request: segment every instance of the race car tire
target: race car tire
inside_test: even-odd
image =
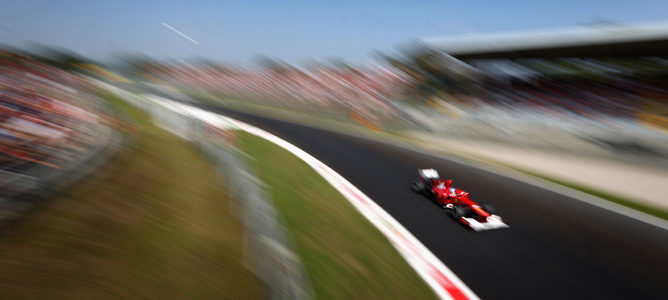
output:
[[[495,210],[494,207],[488,204],[480,204],[481,208],[490,214],[494,214]]]
[[[460,219],[464,214],[465,213],[463,208],[456,206],[454,206],[452,210],[452,217],[456,220]]]
[[[424,185],[420,182],[414,182],[411,187],[411,190],[416,193],[419,193],[423,191],[424,187]]]

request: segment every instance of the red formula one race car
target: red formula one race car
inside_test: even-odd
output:
[[[412,188],[416,193],[420,193],[426,196],[444,208],[449,209],[452,217],[465,225],[476,231],[496,229],[510,227],[497,215],[493,214],[494,210],[490,205],[482,204],[478,204],[469,198],[470,194],[460,189],[453,187],[452,180],[441,179],[435,169],[418,169],[419,179],[413,183]]]

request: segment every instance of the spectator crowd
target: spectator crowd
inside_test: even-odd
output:
[[[409,84],[407,76],[401,72],[390,67],[378,65],[362,68],[348,66],[342,67],[332,67],[320,66],[309,68],[298,68],[284,65],[272,67],[242,68],[206,65],[181,64],[179,65],[153,65],[150,69],[150,73],[163,81],[177,85],[186,85],[224,94],[246,98],[260,98],[271,101],[278,101],[282,104],[293,106],[302,105],[313,105],[324,108],[341,107],[353,110],[393,113],[397,110],[387,101],[388,99],[401,93]]]
[[[20,173],[27,171],[31,166],[40,165],[56,169],[64,168],[69,162],[77,159],[80,152],[90,146],[94,141],[95,136],[94,125],[98,120],[97,114],[98,104],[95,98],[86,92],[87,86],[85,81],[66,72],[36,61],[8,52],[0,52],[0,162],[2,171]]]
[[[523,62],[506,61],[487,63],[475,62],[471,64],[477,75],[454,83],[460,88],[452,90],[434,84],[426,89],[420,82],[425,75],[414,76],[402,68],[377,64],[363,67],[347,66],[337,67],[320,65],[303,68],[280,64],[250,68],[231,67],[212,64],[152,64],[145,70],[160,81],[182,87],[186,86],[243,99],[257,99],[289,106],[305,106],[323,110],[343,108],[347,111],[369,115],[399,116],[407,106],[397,105],[397,99],[424,98],[428,104],[432,100],[448,102],[461,112],[478,114],[483,113],[502,114],[511,119],[520,115],[547,116],[564,120],[587,119],[595,122],[616,119],[646,122],[661,127],[668,127],[668,86],[665,72],[668,61],[649,58],[635,61],[623,60],[616,61],[571,59],[547,60],[534,60]],[[436,78],[435,82],[446,82],[448,78]],[[645,65],[651,65],[653,69],[649,71]],[[419,105],[420,101],[408,101]]]
[[[653,58],[614,61],[573,59],[547,60],[539,60],[541,68],[536,68],[537,60],[531,60],[532,65],[527,62],[504,62],[506,66],[510,64],[523,68],[523,73],[507,69],[486,76],[480,85],[483,93],[477,97],[463,97],[463,101],[456,101],[463,106],[474,109],[493,107],[505,112],[525,111],[565,118],[575,117],[593,120],[619,119],[635,121],[651,121],[665,128],[668,112],[668,60]],[[650,73],[640,62],[653,65]],[[557,64],[561,69],[555,71]],[[546,70],[549,65],[551,70]]]

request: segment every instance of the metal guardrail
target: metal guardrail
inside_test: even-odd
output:
[[[245,246],[245,263],[269,286],[271,299],[308,299],[313,298],[311,288],[289,234],[280,215],[269,195],[265,192],[268,187],[258,178],[244,161],[242,153],[228,146],[206,142],[202,146],[203,150],[211,156],[219,173],[223,174],[232,196],[236,203],[241,209],[242,220],[247,233],[244,240]]]

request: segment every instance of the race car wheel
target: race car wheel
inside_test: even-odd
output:
[[[424,187],[423,183],[418,181],[419,182],[414,182],[411,188],[415,193],[420,193],[424,188]]]
[[[464,209],[460,207],[456,206],[454,206],[452,210],[452,217],[456,220],[460,219],[464,214]]]
[[[490,214],[494,214],[495,210],[494,207],[488,204],[480,204],[481,208]]]

